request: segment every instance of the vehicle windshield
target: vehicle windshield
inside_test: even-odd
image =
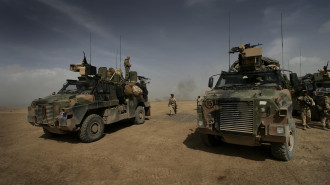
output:
[[[325,92],[329,93],[330,91],[330,82],[320,82],[316,83],[316,91],[323,92]]]
[[[86,82],[72,80],[68,80],[67,83],[64,84],[62,89],[57,93],[60,94],[80,94],[91,93],[93,87]]]
[[[259,72],[239,73],[231,73],[223,72],[220,77],[216,85],[216,88],[237,87],[241,86],[248,87],[254,86],[261,87],[276,87],[281,84],[280,72],[278,71],[269,71],[267,72]]]
[[[316,83],[317,88],[330,88],[330,82],[319,82],[321,83]]]

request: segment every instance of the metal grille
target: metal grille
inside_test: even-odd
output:
[[[38,105],[37,114],[37,123],[40,124],[47,124],[52,125],[54,124],[53,107],[51,104],[40,104],[42,105]]]
[[[242,101],[238,102],[220,102],[221,109],[220,109],[218,118],[220,123],[219,127],[220,131],[228,131],[246,133],[253,133],[253,123],[254,117],[253,110],[253,102],[251,101]]]

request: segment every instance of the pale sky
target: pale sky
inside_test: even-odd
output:
[[[315,72],[330,60],[330,1],[284,0],[265,1],[261,0],[237,0],[233,1],[217,0],[100,0],[93,1],[87,0],[0,0],[0,21],[1,25],[0,34],[0,107],[13,107],[26,106],[35,98],[42,97],[60,89],[67,78],[75,79],[78,74],[69,71],[69,64],[74,64],[81,61],[83,57],[82,51],[85,51],[88,61],[90,53],[90,32],[92,36],[92,64],[97,66],[116,67],[116,55],[119,63],[119,41],[122,36],[122,61],[127,56],[131,56],[132,70],[136,70],[140,75],[152,78],[148,87],[151,100],[164,100],[169,98],[169,94],[174,93],[178,100],[195,99],[198,95],[202,96],[207,89],[208,77],[228,69],[228,25],[229,13],[231,17],[231,47],[237,46],[241,43],[263,44],[263,55],[277,59],[281,62],[281,12],[283,17],[284,59],[285,68],[289,68],[299,75],[300,49],[301,47],[302,75]],[[235,61],[238,56],[232,54],[231,62]]]

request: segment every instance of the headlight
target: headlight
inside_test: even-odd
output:
[[[267,101],[259,101],[259,105],[266,105],[267,103]]]
[[[265,111],[265,107],[261,107],[260,110],[260,112],[265,113],[266,109]]]
[[[275,135],[280,136],[284,136],[285,134],[285,126],[281,125],[271,124],[269,126],[269,135],[273,135],[277,136]]]
[[[284,134],[284,127],[277,126],[276,129],[277,134]]]

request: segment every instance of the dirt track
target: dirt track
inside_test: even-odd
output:
[[[203,146],[196,131],[195,106],[195,101],[179,102],[179,114],[170,118],[167,114],[167,102],[152,102],[152,116],[142,125],[133,125],[127,122],[107,126],[105,136],[97,142],[86,144],[79,141],[75,134],[66,135],[53,138],[45,137],[41,128],[32,126],[26,122],[27,110],[0,110],[0,184],[330,184],[330,131],[319,130],[318,122],[314,124],[312,129],[305,131],[301,129],[301,121],[297,120],[297,128],[298,145],[294,159],[288,162],[278,161],[272,158],[269,146],[253,147],[245,147],[236,145],[224,144],[223,146],[210,148]]]

